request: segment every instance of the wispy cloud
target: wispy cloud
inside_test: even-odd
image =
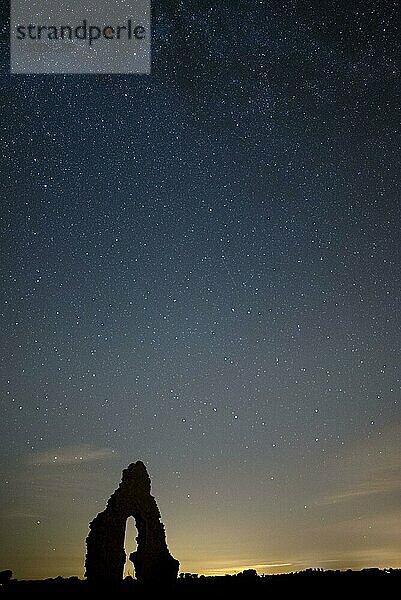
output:
[[[28,458],[28,463],[32,465],[69,465],[103,460],[111,458],[114,454],[114,450],[110,448],[95,448],[88,444],[84,444],[82,445],[70,446],[55,448],[38,453]]]
[[[294,563],[280,562],[278,563],[270,563],[250,564],[230,566],[222,567],[223,568],[206,569],[205,573],[209,575],[216,575],[233,574],[241,572],[248,569],[254,569],[262,572],[267,569],[272,569],[286,567],[290,567]]]
[[[13,520],[19,519],[36,520],[42,518],[42,514],[32,512],[24,511],[12,510],[7,511],[3,511],[0,515],[0,519]]]
[[[351,488],[340,491],[336,493],[318,498],[315,502],[316,505],[324,506],[341,503],[360,498],[367,497],[374,495],[389,493],[401,490],[401,480],[378,480],[376,481],[370,481],[361,483]]]
[[[395,494],[401,491],[401,447],[398,422],[397,427],[393,425],[381,429],[362,440],[357,440],[342,450],[342,456],[338,456],[337,452],[325,463],[325,477],[327,483],[323,492],[321,484],[318,494],[315,494],[311,504],[318,506],[328,506],[354,502],[355,503],[369,499],[378,511],[386,510],[384,500],[388,501],[386,506],[392,506],[391,499]]]

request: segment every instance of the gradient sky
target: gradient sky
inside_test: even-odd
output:
[[[0,569],[11,568],[17,578],[83,575],[84,544],[89,522],[103,508],[128,463],[141,459],[147,465],[172,554],[181,561],[181,571],[222,574],[252,567],[267,573],[321,566],[325,568],[401,567],[400,339],[399,170],[399,37],[396,2],[209,1],[153,3],[153,66],[152,75],[112,76],[10,76],[7,51],[8,25],[3,26],[1,90],[1,375],[0,470],[1,474]]]

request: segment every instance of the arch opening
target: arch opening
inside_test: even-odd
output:
[[[135,525],[135,521],[134,517],[130,516],[126,522],[124,544],[124,550],[126,555],[126,559],[124,567],[124,577],[128,576],[135,577],[135,572],[133,564],[129,558],[130,555],[137,550],[137,543],[136,538],[138,535],[138,531]]]

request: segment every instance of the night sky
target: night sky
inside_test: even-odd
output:
[[[207,574],[235,572],[250,566],[267,573],[313,568],[401,567],[400,337],[399,172],[399,41],[397,1],[189,1],[153,2],[152,75],[9,75],[8,23],[3,20],[1,59],[1,381],[0,470],[1,476],[0,569],[11,568],[17,578],[83,575],[84,545],[88,525],[120,481],[122,468],[139,459],[147,465],[172,554],[181,561],[181,570]],[[134,528],[130,523],[127,548],[132,551]]]

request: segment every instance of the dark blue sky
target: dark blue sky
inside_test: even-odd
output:
[[[12,568],[18,577],[82,574],[83,544],[89,521],[116,486],[123,466],[140,459],[148,465],[172,550],[185,571],[214,572],[256,565],[259,571],[289,570],[306,566],[400,566],[401,546],[393,531],[399,520],[400,447],[399,442],[399,148],[399,38],[395,2],[220,2],[153,3],[153,66],[151,75],[9,76],[5,47],[1,80],[2,374],[1,471],[4,482],[0,568]]]

